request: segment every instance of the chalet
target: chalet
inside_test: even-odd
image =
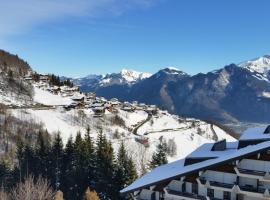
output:
[[[118,102],[120,101],[116,98],[113,98],[109,100],[112,102]]]
[[[71,99],[76,102],[84,102],[84,98],[86,98],[82,95],[74,95]]]
[[[97,101],[96,101],[92,103],[91,108],[102,107],[104,107],[105,103]]]
[[[149,147],[149,138],[144,136],[139,136],[141,137],[137,137],[136,136],[135,141],[140,143],[146,147]]]
[[[237,141],[231,142],[224,140],[214,143],[208,143],[204,144],[185,158],[159,167],[146,174],[124,189],[120,191],[124,195],[130,194],[135,200],[195,200],[199,199],[204,200],[257,200],[270,199],[270,125],[267,129],[263,128],[258,128],[250,129],[242,134],[241,138]]]
[[[102,106],[100,107],[96,107],[92,108],[93,111],[95,115],[94,116],[96,117],[100,117],[104,115],[102,114],[104,114],[106,109],[104,108],[106,107]]]
[[[51,88],[51,90],[53,94],[57,94],[61,91],[60,87],[56,86],[55,86]]]
[[[39,80],[42,82],[48,82],[49,80],[49,75],[45,75],[41,74],[38,76],[40,76]]]
[[[149,114],[156,115],[158,110],[156,106],[154,105],[149,105],[151,106],[146,107],[145,111]]]
[[[26,81],[31,82],[33,79],[31,75],[27,75],[25,76],[24,77],[25,82]]]
[[[120,103],[118,99],[117,98],[114,98],[110,99],[110,104],[111,102],[112,106],[116,106],[120,105]]]
[[[123,111],[132,112],[135,110],[132,106],[123,106],[122,109]]]
[[[86,94],[86,98],[89,100],[94,100],[96,97],[96,93],[92,92]]]
[[[146,108],[146,104],[144,103],[139,103],[136,107],[137,110],[145,110]]]
[[[73,102],[69,104],[64,106],[65,109],[68,110],[76,108],[79,104],[78,102]]]
[[[106,98],[102,97],[100,97],[100,101],[105,103],[106,102],[107,102]]]
[[[132,105],[137,106],[138,105],[138,101],[132,101]]]

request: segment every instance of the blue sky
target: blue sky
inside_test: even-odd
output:
[[[82,76],[95,73],[100,74],[118,71],[125,68],[154,73],[161,68],[168,66],[174,66],[188,73],[192,74],[214,70],[232,62],[236,63],[270,53],[270,28],[269,24],[270,14],[270,0],[23,0],[0,0],[0,47],[18,55],[28,61],[33,68],[40,72],[48,72],[70,76]]]

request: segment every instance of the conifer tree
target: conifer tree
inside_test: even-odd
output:
[[[119,191],[128,185],[132,182],[137,178],[137,173],[133,162],[131,157],[128,156],[125,146],[123,142],[122,141],[118,151],[117,158],[117,167],[115,179],[116,191]],[[118,199],[122,199],[122,197],[117,193],[115,194],[118,195]]]
[[[113,150],[111,143],[107,141],[106,137],[104,136],[102,132],[100,132],[97,139],[96,156],[96,172],[95,170],[96,178],[97,182],[96,187],[98,191],[101,195],[101,199],[114,199],[115,193],[115,187],[114,183],[115,177],[115,160]]]
[[[37,163],[37,167],[39,170],[38,176],[40,175],[46,178],[51,178],[47,176],[49,175],[48,174],[49,167],[50,161],[50,154],[49,156],[50,148],[50,144],[48,138],[40,131],[39,130],[38,136],[36,149]]]
[[[150,162],[150,166],[149,164],[150,169],[153,169],[161,165],[166,164],[168,163],[167,158],[166,150],[167,148],[166,143],[162,140],[160,140],[160,142],[157,147],[157,150],[154,154],[153,152],[152,160]]]
[[[61,170],[63,162],[64,151],[63,150],[63,144],[62,139],[59,132],[58,132],[54,138],[51,150],[50,157],[51,162],[50,163],[50,170],[49,170],[51,182],[54,187],[54,188],[58,190],[60,186],[60,181],[62,174],[61,175]]]
[[[92,139],[90,135],[90,128],[88,125],[86,129],[86,133],[85,135],[83,148],[84,156],[84,171],[86,179],[85,181],[86,181],[85,185],[90,185],[90,186],[94,185],[94,172],[95,168],[94,151],[94,145]]]
[[[62,185],[60,185],[61,190],[62,190],[65,195],[65,198],[70,199],[76,199],[74,192],[75,181],[74,176],[75,178],[75,153],[73,140],[72,135],[68,140],[66,145],[65,147],[63,159],[62,171],[63,175],[61,178],[62,182],[61,180]]]
[[[18,162],[18,167],[17,165],[18,171],[18,176],[17,181],[20,182],[21,182],[22,179],[24,175],[24,153],[25,147],[24,143],[21,138],[22,137],[18,137],[17,139],[16,146],[17,144],[16,155]]]
[[[35,155],[35,152],[32,146],[28,144],[25,145],[24,153],[22,159],[22,167],[23,171],[22,172],[22,178],[28,177],[33,174],[37,174],[37,159]]]
[[[74,144],[74,151],[75,175],[74,179],[76,183],[75,184],[74,189],[74,193],[77,199],[81,198],[84,191],[84,185],[86,182],[87,175],[86,174],[84,171],[85,158],[84,153],[84,142],[83,140],[80,132],[78,132],[75,139]]]

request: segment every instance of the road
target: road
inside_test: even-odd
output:
[[[152,119],[152,115],[150,114],[148,114],[147,118],[138,125],[133,129],[132,133],[137,136],[140,136],[137,132],[139,128]]]

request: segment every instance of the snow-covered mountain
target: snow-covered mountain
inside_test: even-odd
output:
[[[120,73],[114,73],[105,75],[99,82],[99,86],[104,87],[111,85],[116,85],[114,84],[122,85],[126,85],[124,84],[130,85],[135,84],[135,83],[151,76],[151,74],[147,73],[139,72],[132,70],[122,69]]]
[[[134,100],[151,104],[155,104],[165,108],[171,112],[181,115],[222,122],[251,122],[268,123],[270,119],[268,112],[270,108],[270,56],[263,56],[258,58],[243,62],[237,65],[233,63],[222,68],[205,74],[201,73],[191,76],[176,68],[168,67],[159,71],[151,76],[142,80],[138,80],[133,84],[119,84],[119,81],[110,81],[109,84],[92,84],[86,87],[82,83],[81,86],[84,91],[93,91],[100,95],[108,98],[117,97],[123,101],[127,100],[130,101]]]
[[[262,74],[266,77],[264,78],[269,78],[270,64],[270,56],[266,55],[264,56],[247,61],[240,63],[239,66],[249,70],[252,72],[254,72]]]

